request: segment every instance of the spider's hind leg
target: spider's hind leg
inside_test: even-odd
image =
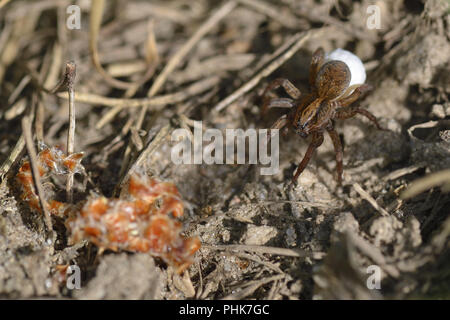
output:
[[[374,123],[376,127],[380,130],[386,131],[387,130],[380,126],[377,119],[373,114],[368,111],[364,109],[359,108],[355,110],[357,111],[356,112],[364,116]]]
[[[360,108],[345,108],[337,111],[335,118],[338,119],[346,119],[354,117],[358,113],[364,116],[374,123],[375,126],[380,130],[386,131],[387,130],[380,126],[376,117],[370,112],[364,109]]]
[[[340,108],[346,107],[350,105],[360,98],[363,95],[373,89],[372,88],[369,84],[364,84],[359,86],[355,89],[349,95],[349,90],[351,90],[353,86],[349,87],[345,93],[339,98],[335,101],[339,103]]]
[[[360,108],[356,106],[355,107],[349,106],[357,100],[364,94],[372,89],[371,85],[365,84],[358,87],[350,94],[344,94],[341,98],[336,101],[340,107],[336,111],[335,118],[340,119],[347,119],[352,117],[359,113],[367,118],[374,123],[376,127],[380,130],[385,130],[379,124],[375,116],[367,110]]]
[[[309,78],[310,87],[315,88],[315,83],[317,75],[318,72],[324,61],[325,55],[323,48],[319,48],[313,53],[310,65]]]

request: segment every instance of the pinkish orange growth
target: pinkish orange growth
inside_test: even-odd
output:
[[[181,236],[182,224],[167,214],[171,213],[176,217],[183,215],[183,205],[179,197],[178,191],[175,185],[135,174],[131,176],[128,188],[128,199],[108,199],[104,197],[89,199],[75,218],[70,220],[67,225],[72,234],[71,241],[76,242],[82,239],[87,239],[99,247],[116,251],[123,250],[138,252],[148,252],[154,256],[160,257],[167,263],[175,267],[177,272],[181,272],[192,264],[194,254],[200,247],[200,242],[198,238],[185,238]]]
[[[68,169],[69,172],[75,172],[80,165],[82,157],[83,157],[83,153],[75,153],[66,157],[62,162],[63,166]]]
[[[181,272],[191,265],[195,253],[200,247],[200,241],[197,237],[185,238],[181,235],[182,227],[181,223],[170,217],[170,212],[175,217],[182,217],[184,208],[175,184],[159,181],[140,174],[132,174],[128,186],[128,195],[126,199],[109,199],[105,197],[97,197],[88,199],[82,206],[80,210],[76,210],[74,205],[48,199],[48,208],[51,213],[66,218],[66,226],[71,234],[71,242],[77,242],[85,238],[101,248],[113,250],[124,250],[136,252],[147,252],[155,256],[161,257],[164,261],[175,268],[177,272]],[[83,153],[78,153],[66,156],[57,148],[44,147],[38,155],[38,167],[40,176],[46,178],[51,174],[77,173],[84,170],[81,164]],[[16,178],[23,188],[22,199],[27,202],[32,210],[42,212],[37,194],[35,190],[29,161],[25,161],[20,168]]]
[[[51,173],[58,174],[73,173],[80,172],[84,170],[81,164],[83,153],[77,153],[67,156],[64,155],[62,151],[54,147],[52,149],[42,144],[42,149],[37,156],[37,164],[40,177],[46,178]],[[19,172],[17,175],[17,180],[22,187],[23,192],[21,196],[22,200],[26,201],[32,210],[42,213],[42,209],[36,192],[32,175],[31,166],[28,160],[23,162],[22,166],[19,168]],[[63,215],[67,213],[67,204],[53,200],[49,200],[48,203],[50,213],[57,215]]]
[[[159,210],[163,214],[167,214],[171,212],[176,217],[181,217],[183,214],[183,207],[181,201],[179,201],[180,195],[175,185],[167,182],[159,182],[153,179],[145,180],[139,175],[132,175],[130,179],[128,188],[129,194],[133,196],[149,203],[153,203],[158,198],[164,198],[164,206]]]

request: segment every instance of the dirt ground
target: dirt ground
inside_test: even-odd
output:
[[[0,1],[0,182],[0,298],[159,299],[450,299],[450,173],[450,2],[445,0],[381,1],[314,0],[170,1],[106,1],[99,34],[89,29],[94,13],[90,1],[41,0],[31,1]],[[48,94],[42,88],[53,88],[62,77],[66,61],[76,62],[76,120],[75,151],[85,151],[83,163],[90,181],[81,175],[75,175],[74,202],[83,201],[93,192],[111,197],[126,172],[136,164],[162,180],[174,182],[182,195],[186,211],[181,219],[186,236],[199,236],[202,244],[191,267],[179,276],[162,261],[144,253],[107,251],[100,254],[97,247],[86,241],[70,246],[67,241],[67,231],[61,218],[52,218],[56,239],[49,239],[43,215],[34,212],[23,202],[14,176],[27,153],[22,136],[21,119],[27,115],[35,119],[32,130],[38,140],[65,148],[69,123],[67,93]],[[174,165],[169,155],[174,144],[169,133],[179,127],[192,129],[192,120],[203,120],[203,128],[268,128],[284,111],[274,110],[261,117],[261,95],[269,81],[279,77],[289,78],[302,92],[307,92],[309,63],[313,52],[320,46],[328,52],[340,47],[356,53],[366,65],[367,81],[375,88],[360,104],[375,115],[386,131],[380,131],[363,116],[335,122],[344,148],[344,183],[338,187],[335,178],[335,152],[328,136],[294,186],[289,182],[310,141],[292,133],[280,138],[280,172],[271,176],[259,175],[259,165]],[[81,290],[69,290],[57,266],[78,265],[81,271]],[[67,7],[74,3],[81,8],[80,29],[67,29]],[[90,39],[97,37],[98,55],[105,72],[101,74],[91,61]],[[373,265],[380,270],[380,289],[370,289],[367,285]],[[301,41],[301,45],[292,57],[270,71],[271,64]],[[65,182],[54,180],[55,197],[65,199]],[[370,20],[379,12],[380,28],[368,28]],[[422,189],[405,199],[403,192],[414,185]],[[161,99],[146,104],[153,96]]]

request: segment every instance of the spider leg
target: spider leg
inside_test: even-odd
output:
[[[283,87],[287,94],[293,98],[293,99],[297,99],[299,98],[301,94],[300,90],[291,83],[288,79],[282,78],[277,78],[270,83],[265,90],[263,94],[263,96],[267,96],[267,93],[280,87],[280,86]]]
[[[367,110],[355,107],[345,108],[345,107],[350,105],[363,95],[363,94],[372,89],[371,85],[365,84],[358,87],[349,95],[344,94],[342,98],[339,99],[335,102],[340,106],[336,111],[335,118],[342,119],[346,119],[350,118],[354,116],[358,113],[366,117],[375,124],[376,127],[380,130],[385,130],[379,124],[375,116]]]
[[[272,136],[272,130],[274,129],[278,129],[278,130],[282,129],[285,130],[289,128],[285,126],[289,124],[289,120],[287,115],[283,115],[278,119],[275,122],[268,131],[267,136],[266,144],[265,147],[266,147],[270,144]],[[260,148],[262,147],[260,144]],[[285,132],[284,130],[283,134]]]
[[[294,176],[292,180],[292,183],[296,183],[295,182],[299,176],[304,170],[306,167],[316,148],[317,148],[323,143],[324,137],[323,138],[323,133],[319,132],[315,132],[317,133],[313,133],[312,141],[309,145],[304,157],[298,166]]]
[[[337,133],[333,127],[331,125],[331,127],[327,129],[327,131],[333,143],[334,148],[336,153],[336,161],[337,181],[340,186],[342,184],[343,164],[343,151],[341,142],[339,137]]]
[[[315,84],[317,74],[324,60],[324,52],[323,48],[318,48],[313,54],[311,61],[310,67],[309,78],[309,82],[311,87],[314,88],[316,87]]]
[[[336,100],[340,107],[344,107],[348,106],[354,102],[358,99],[365,93],[371,90],[372,88],[371,86],[367,84],[363,84],[358,87],[349,95],[348,96],[348,92],[344,93],[344,94],[340,99]]]
[[[361,108],[348,108],[344,109],[339,109],[336,114],[334,118],[341,119],[347,119],[353,117],[358,113],[364,116],[374,123],[376,127],[380,130],[385,130],[387,129],[382,128],[373,114],[366,110]]]
[[[383,128],[379,125],[379,124],[376,118],[373,114],[368,111],[364,109],[358,109],[360,108],[356,109],[356,112],[366,117],[375,124],[376,127],[380,130],[388,130]]]
[[[360,86],[362,85],[358,84],[355,84],[353,85],[348,87],[341,96],[340,96],[335,100],[339,100],[349,96],[354,90]]]
[[[272,125],[268,133],[267,144],[267,145],[270,143],[272,135],[271,130],[274,129],[281,129],[286,127],[286,126],[289,122],[287,115],[283,115]]]
[[[287,115],[283,115],[272,125],[270,129],[280,129],[286,126],[288,123],[289,122],[288,119]]]
[[[266,88],[263,94],[263,108],[262,113],[264,114],[270,107],[271,109],[272,100],[274,100],[275,95],[270,91],[272,91],[282,86],[289,96],[290,95],[293,99],[298,99],[302,93],[287,79],[283,78],[278,78],[271,82]],[[275,104],[279,103],[281,102],[275,102]],[[285,106],[290,108],[292,106]]]
[[[294,105],[294,100],[289,98],[274,98],[272,99],[265,99],[261,113],[264,115],[269,109],[274,108],[292,108],[295,104]]]

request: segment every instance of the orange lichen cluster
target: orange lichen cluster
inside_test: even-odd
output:
[[[123,198],[90,197],[84,204],[74,205],[47,199],[50,213],[67,219],[65,224],[70,234],[70,239],[72,243],[87,239],[102,249],[119,250],[125,250],[135,252],[147,252],[162,259],[175,268],[180,273],[192,263],[194,254],[201,247],[198,237],[188,238],[181,237],[182,224],[168,214],[176,218],[183,216],[183,207],[178,190],[174,184],[166,182],[161,182],[141,174],[133,174],[130,178],[128,185],[128,195]],[[40,176],[46,178],[52,173],[59,174],[75,173],[83,170],[81,163],[82,153],[65,156],[59,149],[44,147],[38,155],[38,168]],[[26,201],[33,210],[41,212],[39,200],[35,190],[29,161],[25,161],[20,168],[17,178],[23,189],[22,199]]]
[[[60,150],[54,147],[50,148],[42,144],[41,145],[41,150],[37,157],[37,165],[40,177],[47,179],[50,174],[57,174],[78,173],[84,170],[81,164],[83,153],[75,153],[67,156]],[[17,175],[17,179],[22,188],[22,193],[21,198],[28,203],[31,209],[42,213],[42,209],[40,205],[38,196],[34,185],[30,162],[26,159],[22,164]],[[51,214],[62,215],[67,208],[64,203],[50,199],[46,199],[48,203],[48,208]]]
[[[177,189],[172,183],[160,182],[142,175],[135,174],[131,176],[128,187],[128,199],[110,199],[103,197],[89,199],[76,216],[66,222],[72,233],[72,241],[76,242],[82,239],[87,239],[101,248],[113,250],[124,250],[136,252],[149,252],[154,256],[158,256],[181,272],[192,263],[193,256],[200,247],[200,242],[198,238],[185,238],[180,235],[182,227],[181,223],[170,217],[169,213],[176,217],[180,217],[183,213],[183,206]]]

